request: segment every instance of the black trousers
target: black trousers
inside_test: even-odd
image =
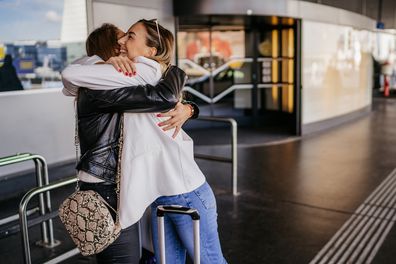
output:
[[[96,255],[96,259],[98,264],[135,264],[139,263],[139,255],[140,249],[139,249],[138,226],[139,225],[135,224],[122,230],[120,235],[111,245],[101,252]],[[115,190],[116,184],[98,183],[90,183],[80,182],[80,190],[93,190],[100,194],[114,209],[117,209],[117,198]],[[110,210],[112,212],[113,220],[117,216]]]

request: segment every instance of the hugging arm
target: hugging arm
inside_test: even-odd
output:
[[[161,115],[159,116],[165,117],[169,117],[169,119],[165,121],[158,123],[158,127],[159,126],[165,131],[169,130],[174,128],[175,129],[172,137],[175,138],[181,129],[185,122],[189,119],[193,119],[197,118],[199,113],[199,109],[197,105],[194,103],[183,100],[182,102],[178,102],[175,108],[165,113],[161,113]]]
[[[140,58],[135,65],[138,74],[131,77],[118,72],[116,70],[112,65],[106,64],[88,64],[95,61],[90,57],[86,57],[86,64],[72,64],[66,67],[62,72],[62,81],[64,85],[64,95],[74,96],[78,93],[74,92],[80,87],[83,87],[95,90],[110,90],[118,88],[126,87],[149,84],[155,84],[161,77],[161,70],[159,65],[152,60]]]
[[[110,90],[98,90],[82,89],[81,91],[89,100],[91,105],[101,112],[121,112],[125,111],[138,113],[145,112],[157,112],[167,110],[174,108],[177,103],[186,80],[186,74],[180,69],[172,65],[166,76],[156,86],[148,85],[144,85],[134,86]]]

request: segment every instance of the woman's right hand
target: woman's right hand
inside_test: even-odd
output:
[[[121,56],[118,56],[112,57],[105,62],[106,64],[110,64],[114,66],[114,67],[117,71],[122,72],[127,76],[131,77],[135,75],[136,75],[136,68],[133,61],[128,58],[128,57],[119,55]]]
[[[189,104],[183,104],[180,102],[178,102],[174,109],[171,110],[165,113],[161,113],[156,116],[161,117],[170,117],[169,119],[163,122],[158,123],[159,128],[164,126],[163,130],[166,131],[174,128],[175,129],[173,134],[172,137],[175,138],[180,131],[183,125],[192,115],[193,108],[194,107]]]

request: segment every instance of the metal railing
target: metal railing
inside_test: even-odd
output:
[[[32,160],[34,162],[35,166],[36,181],[37,187],[41,187],[49,184],[48,167],[46,161],[42,156],[34,154],[28,153],[18,153],[18,154],[10,156],[0,158],[0,167],[14,164]],[[41,230],[42,240],[37,242],[38,245],[45,247],[51,248],[57,246],[58,242],[54,240],[52,219],[49,219],[41,223]],[[51,212],[51,206],[50,193],[46,192],[45,194],[41,193],[39,196],[39,207],[38,209],[41,216],[45,216],[46,212]],[[1,219],[2,224],[5,224],[17,220],[17,215]]]
[[[77,183],[77,177],[73,176],[41,187],[37,187],[32,189],[25,194],[22,199],[19,206],[19,211],[20,227],[22,239],[22,247],[24,255],[24,264],[32,264],[31,257],[29,239],[28,229],[29,227],[37,224],[41,221],[52,218],[58,216],[58,210],[49,214],[44,215],[41,220],[36,221],[32,222],[28,222],[27,217],[27,208],[28,204],[33,197],[49,191],[69,185]],[[70,250],[47,261],[43,264],[53,264],[61,262],[80,253],[77,247]],[[139,254],[139,258],[143,257],[142,256],[141,239],[141,233],[140,220],[138,223],[138,236]]]
[[[229,123],[231,126],[231,158],[215,156],[202,154],[195,154],[194,156],[199,159],[203,159],[208,160],[222,162],[231,163],[232,167],[232,192],[234,196],[238,196],[237,185],[237,124],[236,120],[232,118],[214,117],[205,117],[201,116],[193,120],[202,121],[218,122],[225,123]]]
[[[27,217],[27,207],[29,202],[34,196],[38,195],[42,195],[43,193],[47,193],[51,190],[59,188],[67,185],[72,184],[77,182],[77,178],[74,176],[69,178],[59,181],[43,186],[34,188],[27,192],[23,197],[20,203],[19,208],[19,215],[20,227],[22,239],[22,245],[24,253],[24,263],[31,264],[31,258],[29,242],[28,227],[29,227]],[[73,249],[59,256],[54,259],[45,263],[56,263],[75,255],[79,253],[79,250]],[[53,213],[42,217],[44,221],[48,217],[50,221],[54,217],[58,215],[58,210]]]

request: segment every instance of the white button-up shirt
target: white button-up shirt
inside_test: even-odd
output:
[[[157,124],[164,120],[151,113],[125,113],[124,115],[124,142],[121,161],[120,207],[119,211],[121,227],[126,228],[139,220],[148,206],[160,196],[170,196],[190,192],[197,188],[205,182],[205,177],[194,160],[192,140],[182,129],[174,140],[172,136],[173,130],[163,131]],[[137,57],[135,61],[137,75],[133,77],[128,77],[116,71],[112,65],[103,64],[89,65],[101,61],[98,56],[81,59],[70,65],[62,72],[62,78],[64,85],[63,93],[68,96],[76,96],[79,87],[101,90],[148,84],[155,85],[160,79],[162,74],[159,63],[144,57]],[[85,172],[80,171],[78,176],[81,181],[90,182],[100,182],[101,180]]]

